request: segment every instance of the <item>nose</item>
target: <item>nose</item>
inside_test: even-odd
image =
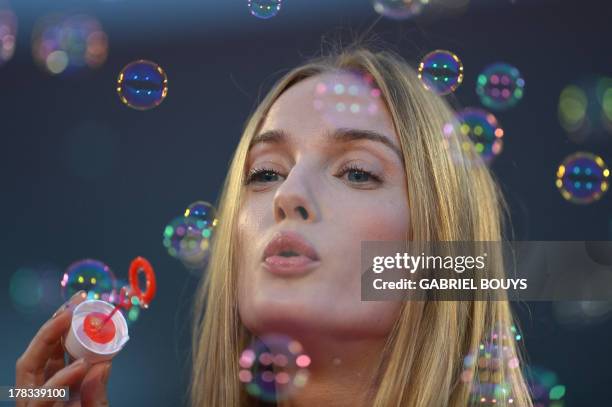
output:
[[[280,222],[284,220],[295,220],[310,223],[315,221],[317,217],[316,210],[312,197],[313,196],[307,182],[307,172],[302,168],[298,168],[297,165],[292,168],[287,177],[277,189],[273,201],[273,208],[275,221]]]

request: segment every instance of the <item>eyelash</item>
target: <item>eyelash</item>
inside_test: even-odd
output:
[[[339,170],[336,176],[339,177],[344,176],[347,172],[352,171],[356,171],[365,174],[372,179],[375,183],[381,183],[382,181],[381,177],[378,176],[371,172],[366,170],[362,167],[355,164],[346,164]],[[263,167],[259,168],[254,168],[250,170],[245,181],[245,185],[251,184],[255,179],[258,176],[265,173],[272,173],[277,175],[284,176],[271,168]]]

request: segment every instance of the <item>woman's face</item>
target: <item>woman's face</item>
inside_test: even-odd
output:
[[[377,89],[371,88],[368,80],[347,72],[323,74],[303,80],[286,90],[273,104],[249,152],[246,167],[247,179],[246,190],[238,221],[240,245],[239,262],[239,310],[242,321],[250,331],[256,334],[275,332],[290,334],[297,330],[314,334],[328,334],[349,339],[361,339],[386,336],[397,316],[399,304],[395,302],[361,302],[361,241],[404,240],[409,232],[409,210],[407,201],[406,176],[393,123]],[[276,245],[267,246],[276,237]],[[306,245],[298,243],[300,236]]]

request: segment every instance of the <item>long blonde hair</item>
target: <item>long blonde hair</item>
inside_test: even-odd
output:
[[[251,336],[241,322],[237,308],[237,257],[240,253],[236,231],[236,221],[242,197],[245,166],[249,145],[271,106],[284,91],[301,80],[330,71],[349,70],[371,75],[392,117],[404,156],[411,224],[412,238],[419,241],[501,241],[506,206],[497,185],[485,165],[474,165],[479,159],[475,153],[461,148],[467,142],[458,135],[447,136],[442,144],[442,128],[454,118],[451,110],[444,100],[424,89],[413,69],[389,51],[375,52],[357,47],[321,58],[292,70],[279,80],[250,117],[232,160],[218,204],[218,222],[208,270],[197,292],[194,321],[191,396],[193,406],[243,406],[249,400],[238,380],[238,356]],[[387,339],[370,404],[378,407],[399,406],[424,407],[469,405],[473,399],[472,388],[460,380],[466,355],[474,351],[495,327],[512,325],[513,321],[508,301],[416,301],[403,303],[399,317]],[[532,406],[521,369],[509,369],[501,379],[509,385],[514,406]],[[449,147],[460,154],[460,159],[449,153]],[[513,341],[507,346],[519,354]],[[503,396],[495,405],[507,405]]]

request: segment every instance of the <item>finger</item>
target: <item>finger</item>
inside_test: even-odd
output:
[[[36,386],[41,385],[44,381],[44,368],[48,359],[59,352],[58,347],[61,347],[60,339],[70,326],[71,321],[72,309],[77,304],[83,301],[82,295],[85,292],[79,292],[72,297],[68,303],[68,306],[63,309],[58,310],[54,317],[46,322],[40,329],[30,343],[27,349],[18,360],[16,366],[16,384],[22,386]]]
[[[106,388],[111,368],[111,363],[109,362],[95,364],[89,371],[84,378],[80,388],[82,405],[89,407],[105,407],[109,405]]]
[[[46,363],[44,370],[44,379],[45,381],[52,377],[58,371],[66,366],[64,346],[63,348],[62,344],[59,340],[52,352],[49,359]]]
[[[83,359],[80,359],[57,372],[54,376],[45,383],[43,387],[49,388],[68,387],[73,387],[84,378],[90,366],[88,362]],[[33,400],[27,407],[49,407],[53,405],[54,401],[50,400]]]

